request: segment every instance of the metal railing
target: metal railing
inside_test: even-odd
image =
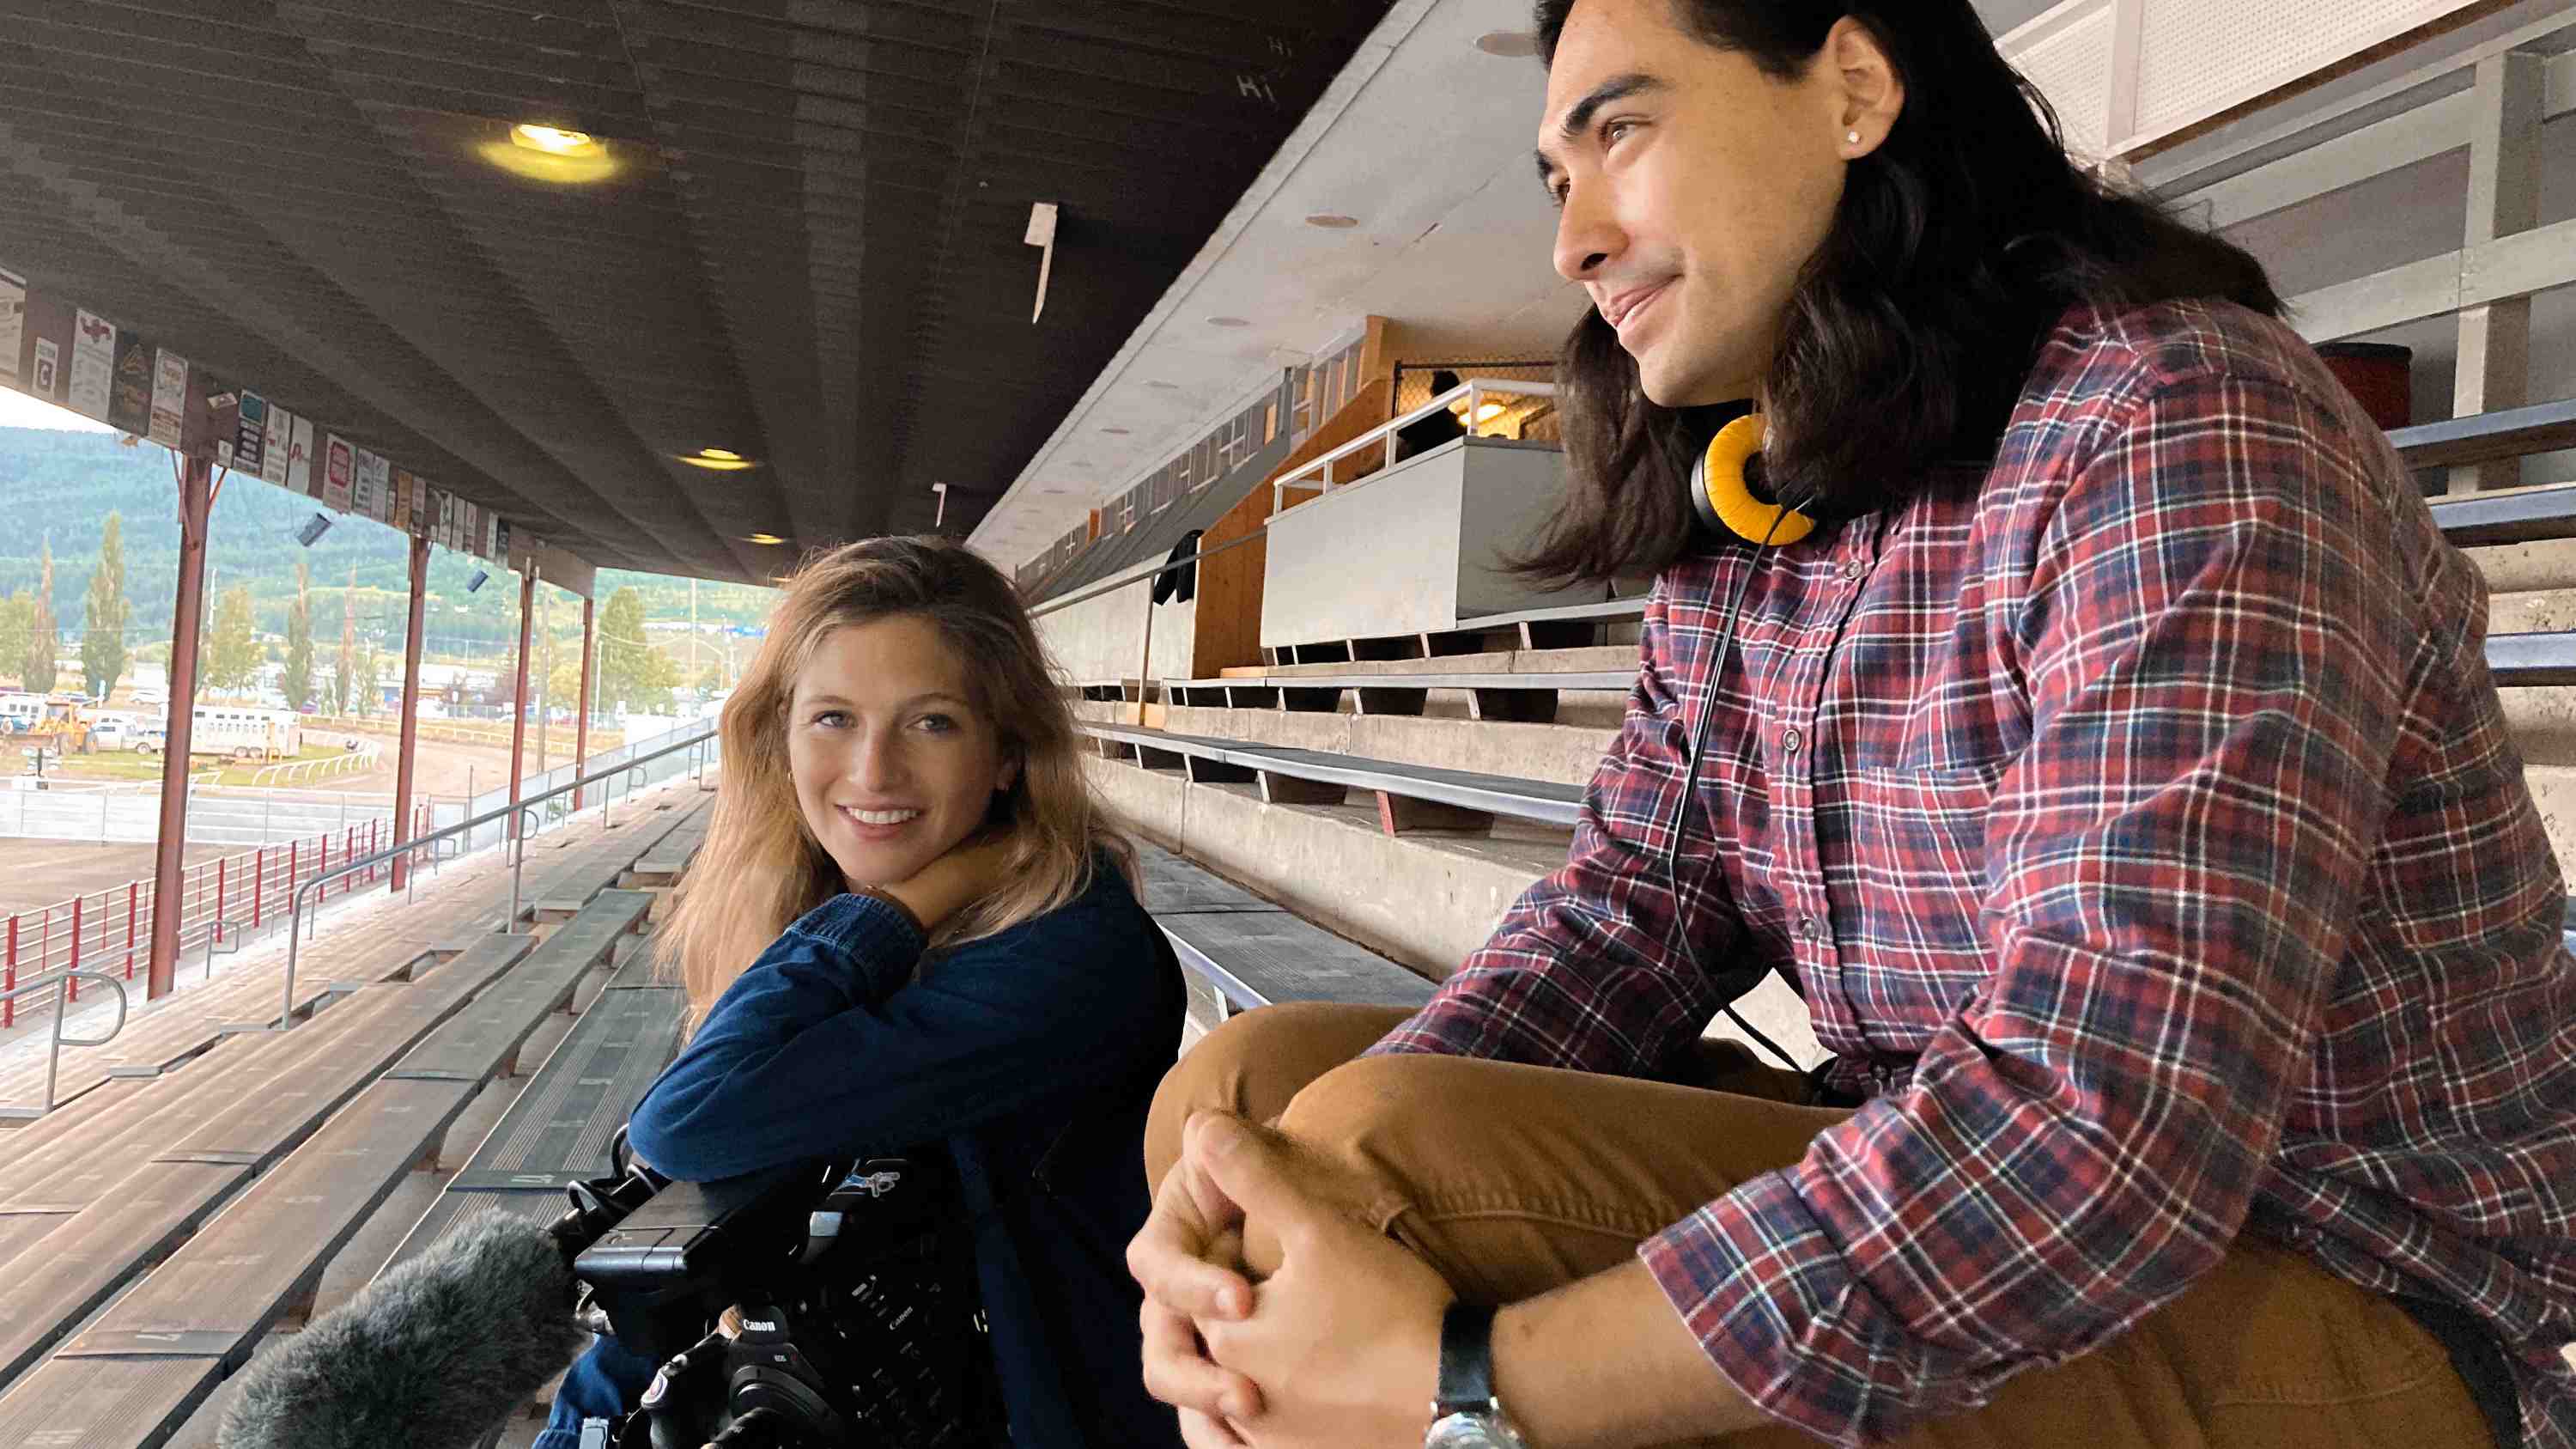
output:
[[[1471,434],[1481,425],[1476,415],[1489,405],[1487,394],[1554,398],[1553,383],[1512,379],[1473,378],[1435,398],[1430,404],[1372,428],[1353,439],[1279,475],[1273,481],[1273,518],[1285,507],[1286,489],[1323,493],[1344,484],[1335,477],[1334,464],[1373,446],[1384,449],[1384,463],[1392,463],[1400,429],[1457,403],[1463,403]],[[1265,539],[1271,522],[1264,520],[1242,535],[1135,574],[1096,583],[1030,608],[1032,620],[1129,588],[1144,589],[1147,602],[1143,652],[1138,678],[1138,718],[1143,720],[1145,703],[1151,694],[1152,583],[1166,574],[1196,566],[1200,561]]]
[[[352,858],[390,834],[390,821],[379,818],[305,834],[183,867],[175,899],[168,903],[177,917],[176,944],[182,954],[221,938],[227,951],[238,948],[249,935],[264,935],[281,925],[273,897],[330,865],[334,857]],[[163,903],[148,876],[124,883],[0,917],[0,1031],[17,1028],[18,1008],[6,993],[25,980],[47,979],[56,968],[115,969],[130,982],[140,959],[147,961],[154,920]]]
[[[618,762],[478,816],[474,816],[379,852],[349,861],[300,885],[290,894],[288,956],[278,1023],[260,1030],[287,1031],[294,1023],[295,986],[299,961],[305,892],[317,891],[332,879],[425,851],[434,852],[441,842],[501,819],[511,820],[512,871],[510,911],[501,924],[503,934],[515,928],[519,914],[528,822],[537,815],[536,805],[605,780],[631,776],[651,761],[685,751],[691,752],[689,774],[700,780],[718,732],[711,724],[707,729],[645,755]],[[406,876],[407,895],[418,869],[416,858]],[[611,801],[602,789],[603,832]]]
[[[1384,454],[1371,473],[1393,466],[1401,429],[1464,402],[1465,431],[1471,435],[1508,411],[1512,404],[1496,400],[1501,397],[1554,398],[1554,383],[1501,378],[1471,378],[1420,407],[1375,427],[1296,468],[1281,473],[1272,483],[1274,515],[1287,507],[1286,492],[1291,489],[1322,495],[1344,484],[1335,477],[1335,464],[1375,446]]]
[[[41,1118],[52,1110],[58,1085],[60,1050],[66,1045],[91,1047],[107,1045],[120,1033],[128,1018],[130,1001],[123,983],[109,973],[87,970],[65,970],[1,992],[0,1001],[13,1005],[17,997],[49,988],[56,991],[54,1016],[43,1097],[36,1108],[0,1107],[0,1120],[26,1121]],[[117,993],[118,1009],[115,1025],[98,1038],[64,1036],[65,1011],[73,990],[72,982],[83,977],[107,985]]]

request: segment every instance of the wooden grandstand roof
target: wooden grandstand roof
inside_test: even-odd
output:
[[[31,292],[74,301],[599,565],[765,582],[807,546],[931,524],[934,481],[951,484],[945,527],[969,531],[1199,247],[1387,7],[1383,0],[563,0],[0,0],[0,268],[25,274]],[[525,121],[581,130],[605,142],[615,174],[583,186],[522,179],[485,158]],[[1022,236],[1036,202],[1063,208],[1044,319],[1030,323],[1039,254]],[[714,445],[761,460],[750,472],[703,473],[675,457]]]

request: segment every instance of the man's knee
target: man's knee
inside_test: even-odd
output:
[[[1447,1080],[1455,1075],[1461,1059],[1427,1055],[1394,1055],[1356,1059],[1318,1076],[1295,1095],[1280,1118],[1280,1127],[1287,1135],[1328,1156],[1383,1171],[1397,1166],[1406,1155],[1405,1142],[1424,1131],[1436,1132],[1442,1103],[1448,1096]]]
[[[1316,1002],[1271,1005],[1233,1017],[1208,1034],[1179,1059],[1158,1088],[1147,1126],[1146,1151],[1149,1184],[1157,1184],[1180,1151],[1180,1133],[1192,1113],[1205,1109],[1232,1112],[1258,1122],[1277,1116],[1306,1085],[1363,1052],[1407,1014],[1401,1011]]]

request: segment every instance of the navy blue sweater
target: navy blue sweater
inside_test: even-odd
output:
[[[1141,1389],[1137,1291],[1122,1255],[1149,1208],[1141,1167],[1143,1124],[1156,1085],[1177,1051],[1185,993],[1169,943],[1104,856],[1085,895],[1055,912],[923,962],[924,940],[903,913],[872,897],[841,895],[801,917],[721,996],[690,1043],[650,1088],[629,1122],[634,1153],[676,1180],[711,1181],[792,1162],[946,1142],[972,1219],[979,1282],[1017,1449],[1178,1445],[1176,1420]],[[603,1339],[568,1377],[538,1449],[573,1449],[582,1419],[630,1410],[656,1367]]]

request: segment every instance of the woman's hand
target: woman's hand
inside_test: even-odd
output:
[[[907,879],[876,887],[910,911],[925,933],[936,931],[940,924],[999,885],[1009,864],[1009,840],[980,834],[967,837]]]

